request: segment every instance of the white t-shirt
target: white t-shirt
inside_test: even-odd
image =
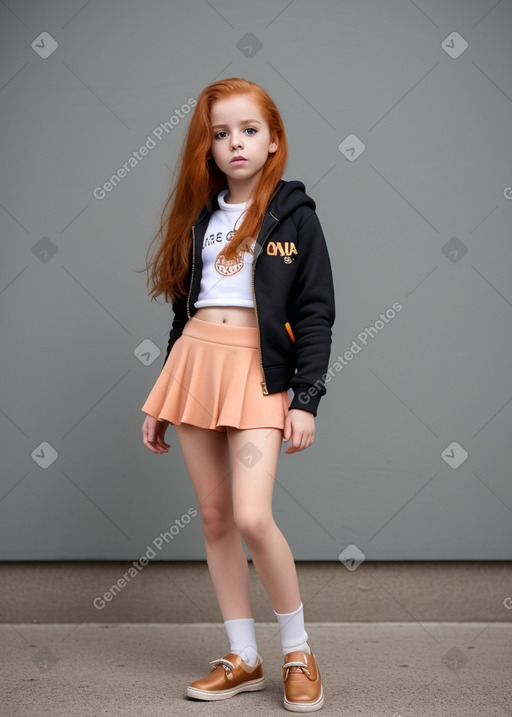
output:
[[[219,209],[213,212],[204,236],[201,256],[203,267],[199,294],[194,306],[198,308],[209,306],[233,306],[254,307],[251,282],[253,255],[244,249],[240,249],[236,258],[228,261],[224,256],[218,257],[219,252],[233,238],[228,236],[238,219],[237,230],[243,222],[242,214],[247,207],[249,203],[231,204],[225,202],[225,197],[229,189],[219,191],[218,198]]]

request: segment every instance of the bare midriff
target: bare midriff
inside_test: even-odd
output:
[[[227,306],[213,306],[209,307],[202,307],[196,310],[194,316],[201,320],[222,324],[227,324],[237,326],[246,326],[257,327],[257,322],[254,308],[249,307]]]

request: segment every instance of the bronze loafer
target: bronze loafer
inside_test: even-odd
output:
[[[290,652],[285,656],[282,671],[284,686],[284,707],[290,711],[301,712],[310,712],[319,710],[323,705],[324,699],[323,686],[315,655],[300,651]]]
[[[265,688],[265,680],[263,676],[261,655],[257,665],[253,667],[244,662],[238,654],[230,653],[224,657],[211,661],[212,669],[209,675],[193,682],[187,687],[187,696],[202,700],[219,700],[229,698],[243,691],[256,691]]]

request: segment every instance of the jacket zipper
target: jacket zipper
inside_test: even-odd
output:
[[[260,331],[258,314],[254,283],[255,266],[258,257],[255,255],[253,262],[252,268],[251,283],[253,296],[253,300],[258,330],[258,345],[260,364],[263,377],[265,379],[265,373],[264,372],[262,360],[261,350]],[[267,386],[265,380],[264,380],[259,383],[261,384],[263,395],[268,395],[268,391]]]
[[[187,298],[187,312],[188,318],[191,318],[190,310],[189,305],[190,299],[193,283],[193,279],[195,263],[195,238],[194,225],[192,225],[192,239],[193,247],[192,270],[189,290]]]
[[[264,380],[260,382],[262,389],[263,395],[269,395],[266,383],[262,360],[259,319],[258,314],[256,297],[254,284],[254,280],[256,263],[259,253],[254,258],[252,266],[252,271],[251,280],[253,299],[258,331],[258,344],[260,363],[262,373]],[[265,239],[269,237],[270,231],[276,226],[278,219],[270,211],[269,213],[276,222],[266,235]]]

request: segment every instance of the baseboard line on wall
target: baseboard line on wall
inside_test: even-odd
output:
[[[27,561],[0,563],[1,584],[0,607],[1,622],[14,623],[186,623],[223,622],[205,561],[149,561],[145,566],[129,561]],[[336,561],[297,561],[296,565],[306,622],[413,622],[436,621],[459,622],[512,620],[511,561],[365,561],[355,568]],[[275,622],[275,617],[270,600],[260,581],[253,564],[249,560],[251,601],[255,622]]]

